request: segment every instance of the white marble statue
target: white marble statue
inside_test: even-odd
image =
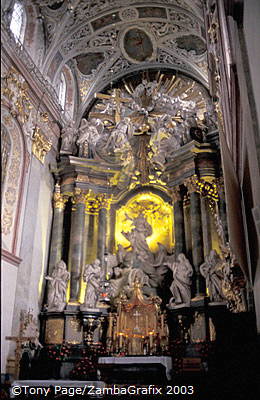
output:
[[[110,135],[104,148],[108,150],[109,151],[120,152],[130,147],[128,140],[128,134],[127,136],[128,128],[128,124],[124,121],[120,121],[114,129],[112,130]]]
[[[100,283],[101,279],[101,268],[100,263],[101,263],[99,259],[97,259],[92,263],[94,264],[87,264],[84,269],[83,274],[83,280],[87,283],[84,302],[80,308],[83,310],[96,308],[96,307],[101,289]]]
[[[102,123],[99,119],[94,119],[94,118],[89,121],[87,119],[83,118],[82,118],[80,126],[78,130],[78,137],[77,142],[76,142],[79,147],[79,156],[82,157],[91,157],[93,156],[92,152],[104,129],[104,127]]]
[[[152,235],[152,228],[142,213],[138,217],[132,218],[125,214],[127,218],[133,222],[134,228],[129,232],[121,232],[130,243],[133,251],[141,261],[145,262],[146,261],[153,261],[152,253],[150,251],[147,243],[146,238]]]
[[[48,295],[47,299],[48,307],[48,311],[59,311],[59,312],[63,311],[66,305],[66,294],[69,278],[70,280],[70,273],[67,271],[65,262],[61,260],[56,264],[51,275],[52,276],[46,276],[45,279],[48,280]]]
[[[190,305],[191,295],[191,285],[192,281],[191,278],[193,274],[193,270],[191,264],[183,253],[180,253],[176,259],[178,260],[167,266],[172,270],[173,274],[173,281],[170,287],[172,294],[172,298],[170,299],[169,306],[173,306],[182,304],[186,305]]]
[[[110,280],[109,285],[110,285],[109,290],[110,298],[115,299],[120,295],[123,290],[124,292],[128,290],[128,276],[131,269],[131,268],[117,265],[119,266],[117,266],[113,267],[113,273]]]
[[[76,143],[79,145],[79,156],[82,157],[88,157],[89,153],[89,144],[91,136],[91,131],[89,128],[89,122],[84,118],[82,118],[80,126],[78,130],[78,138]]]
[[[73,153],[74,147],[75,142],[77,134],[74,124],[74,121],[71,121],[62,129],[61,133],[61,137],[62,141],[61,146],[61,151],[64,152],[69,153]]]
[[[219,256],[214,249],[210,251],[209,255],[205,257],[205,261],[200,267],[201,275],[205,278],[206,282],[206,287],[208,288],[209,296],[211,301],[216,302],[224,301],[224,296],[222,292],[222,284],[223,276],[222,265],[223,263]]]

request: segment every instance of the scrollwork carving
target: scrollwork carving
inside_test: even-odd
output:
[[[24,78],[18,72],[15,68],[11,67],[7,73],[2,79],[2,95],[6,96],[9,102],[10,108],[10,112],[12,116],[17,118],[21,123],[25,123],[29,117],[30,111],[32,107],[30,99],[28,95],[28,86]]]
[[[195,31],[200,34],[200,24],[193,18],[184,13],[174,11],[176,10],[169,9],[169,16],[170,20],[177,24],[180,24],[185,26],[186,27],[188,26],[189,28]]]
[[[10,136],[11,142],[10,152],[8,166],[6,172],[6,179],[5,188],[3,196],[3,218],[1,230],[4,235],[10,234],[14,221],[15,209],[17,200],[19,184],[19,179],[21,174],[22,162],[23,161],[22,154],[22,150],[19,131],[15,122],[11,115],[6,113],[4,110],[3,122],[6,123],[9,129],[12,132]]]
[[[36,158],[43,164],[44,164],[46,154],[50,151],[52,144],[49,140],[46,139],[42,132],[40,128],[36,127],[35,132],[34,130],[33,138],[32,151]]]

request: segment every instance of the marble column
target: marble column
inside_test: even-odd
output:
[[[189,259],[192,259],[192,246],[191,233],[190,214],[190,201],[189,197],[185,195],[183,201],[184,221],[185,236],[185,240],[186,256],[188,256]]]
[[[116,216],[116,211],[114,207],[113,206],[110,208],[109,225],[109,231],[108,248],[108,252],[113,253],[115,250],[115,234]]]
[[[184,221],[183,202],[181,197],[180,190],[179,186],[177,186],[172,189],[171,193],[173,202],[174,212],[174,224],[175,250],[175,254],[176,258],[180,253],[185,253],[185,236]]]
[[[99,205],[100,205],[96,198],[92,198],[87,201],[86,210],[87,217],[88,221],[88,227],[86,235],[86,263],[92,263],[97,257],[97,225],[97,221],[99,209]]]
[[[50,248],[49,263],[49,267],[48,274],[51,275],[53,269],[56,264],[61,260],[62,254],[62,245],[63,245],[62,241],[63,229],[64,213],[65,205],[67,198],[62,195],[60,191],[60,185],[56,183],[53,198],[53,204],[54,210],[52,226],[51,241]]]
[[[73,203],[71,221],[70,246],[69,253],[69,269],[71,273],[70,290],[70,302],[78,301],[80,282],[81,271],[84,263],[83,256],[83,243],[85,220],[86,194],[80,189],[76,188],[72,201]]]
[[[98,217],[98,243],[97,254],[97,258],[99,258],[101,262],[101,267],[104,268],[104,256],[106,248],[107,223],[107,210],[109,206],[109,200],[106,195],[101,195],[103,196],[99,196],[100,204],[99,212]]]
[[[196,177],[192,176],[191,178],[186,179],[184,183],[188,190],[190,197],[190,215],[191,227],[192,249],[192,256],[193,264],[195,272],[195,297],[205,296],[205,279],[201,276],[199,268],[203,261],[203,245],[202,226],[201,215],[200,194],[197,190]]]
[[[208,200],[206,196],[201,196],[201,217],[202,225],[204,253],[204,257],[206,257],[209,253],[212,248],[211,227],[210,211],[209,209]]]

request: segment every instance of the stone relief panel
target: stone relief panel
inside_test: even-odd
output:
[[[6,177],[2,192],[2,227],[1,227],[3,238],[3,247],[12,253],[16,226],[19,210],[19,203],[21,194],[23,177],[25,160],[25,156],[24,145],[22,137],[22,132],[17,122],[10,114],[6,108],[2,108],[2,121],[4,129],[9,133],[11,143],[10,147],[10,151],[6,168]]]

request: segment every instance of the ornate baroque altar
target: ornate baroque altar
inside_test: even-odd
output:
[[[216,117],[207,94],[198,83],[184,76],[151,72],[147,79],[137,74],[130,80],[121,81],[103,93],[96,93],[96,101],[85,114],[79,127],[71,123],[63,129],[60,156],[54,172],[56,179],[53,201],[53,221],[45,302],[41,316],[41,341],[46,348],[70,346],[69,356],[63,360],[63,377],[69,376],[79,362],[84,364],[82,352],[93,361],[98,356],[175,355],[180,344],[184,346],[179,357],[183,360],[191,356],[195,344],[214,343],[218,333],[220,316],[243,312],[246,308],[240,269],[228,244],[228,239],[223,182],[219,159],[218,134]],[[198,368],[202,368],[202,355],[197,351]]]

